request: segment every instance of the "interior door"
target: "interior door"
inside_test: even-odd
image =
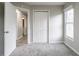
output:
[[[48,16],[48,12],[46,11],[42,12],[44,11],[35,11],[34,13],[33,26],[33,43],[47,43],[47,22]]]
[[[6,2],[5,5],[5,15],[4,28],[4,40],[5,38],[4,43],[4,55],[10,55],[10,54],[16,47],[16,36],[17,38],[16,33],[17,35],[16,30],[16,24],[17,20],[16,13],[16,8],[10,3]]]
[[[4,55],[4,29],[3,31],[4,27],[4,3],[1,3],[0,1],[0,56]]]

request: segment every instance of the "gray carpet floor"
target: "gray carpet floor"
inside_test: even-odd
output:
[[[76,54],[71,50],[63,44],[25,44],[21,46],[19,46],[12,52],[10,56],[77,56],[77,54]]]
[[[27,44],[27,38],[26,40],[27,36],[25,36],[22,38],[17,40],[16,42],[16,46],[19,47],[25,45],[23,44]]]

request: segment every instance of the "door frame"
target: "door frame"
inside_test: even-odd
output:
[[[26,21],[27,25],[26,24],[27,28],[27,42],[28,40],[27,44],[30,44],[31,42],[31,36],[30,31],[31,33],[30,26],[31,26],[30,23],[30,9],[28,9],[20,7],[16,7],[16,9],[23,10],[25,12],[27,12],[27,23]]]
[[[36,11],[43,12],[47,12],[47,16],[48,14],[47,19],[48,17],[47,22],[47,44],[49,44],[49,25],[50,13],[50,9],[33,9],[32,14],[33,12],[33,19],[34,21],[34,12]],[[32,31],[33,29],[33,22],[32,23]],[[33,37],[33,30],[32,32],[32,39]],[[32,41],[33,43],[33,38]]]

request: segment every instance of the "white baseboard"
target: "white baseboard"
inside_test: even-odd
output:
[[[64,44],[68,47],[78,55],[79,55],[79,52],[66,43],[64,41]]]
[[[64,43],[64,41],[53,41],[53,43]]]
[[[51,43],[64,43],[64,41],[54,41],[52,42],[48,42]]]
[[[50,42],[47,44],[55,43],[64,43],[64,41],[52,41],[54,42]],[[31,42],[34,43],[39,43],[41,42]],[[47,43],[42,42],[41,43],[45,44]]]

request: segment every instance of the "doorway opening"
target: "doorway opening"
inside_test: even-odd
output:
[[[27,34],[28,33],[27,30],[28,27],[27,26],[28,22],[27,24],[28,16],[27,12],[25,12],[19,9],[16,9],[17,19],[17,34],[16,47],[18,47],[23,46],[23,45],[28,43]]]

